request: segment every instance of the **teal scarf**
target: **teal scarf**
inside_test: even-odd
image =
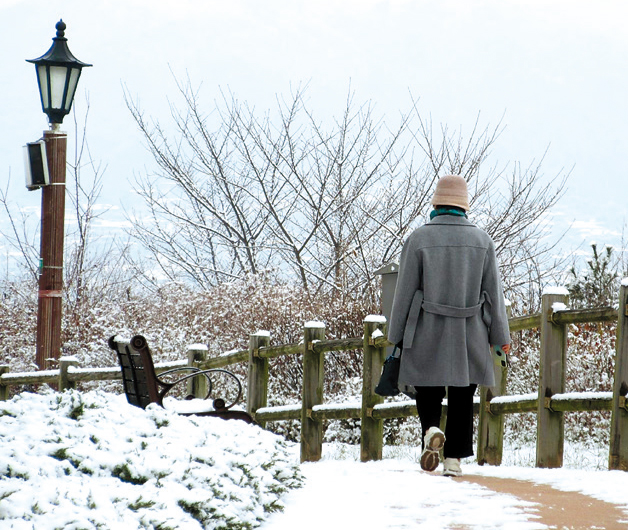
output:
[[[455,207],[442,207],[440,208],[435,208],[430,214],[430,220],[431,220],[440,215],[445,215],[464,216],[466,219],[467,215],[466,212],[462,209]]]

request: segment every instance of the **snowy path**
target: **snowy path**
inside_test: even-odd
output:
[[[273,515],[260,530],[329,529],[359,528],[363,530],[408,529],[502,529],[506,530],[556,528],[557,521],[561,528],[589,528],[628,529],[628,498],[624,495],[628,484],[628,473],[618,472],[559,470],[541,470],[526,468],[495,468],[464,465],[466,477],[455,480],[421,471],[415,462],[399,460],[386,460],[364,464],[353,461],[326,460],[301,466],[308,482],[303,489],[291,492],[286,498],[286,512]],[[607,504],[576,493],[560,495],[559,490],[579,491],[619,505]],[[609,517],[606,522],[597,518],[593,510],[599,510]],[[528,481],[517,480],[491,479],[490,475]],[[596,521],[593,527],[587,515]],[[534,484],[547,484],[555,487],[538,486]],[[511,489],[514,494],[502,493]],[[541,507],[533,500],[542,501]]]

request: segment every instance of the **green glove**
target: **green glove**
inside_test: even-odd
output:
[[[493,357],[494,361],[497,366],[506,367],[510,367],[510,361],[508,355],[510,349],[510,345],[496,346],[492,345],[491,348],[493,353]]]

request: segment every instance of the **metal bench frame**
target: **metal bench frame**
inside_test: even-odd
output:
[[[224,419],[240,419],[249,423],[255,423],[250,414],[239,410],[231,410],[233,406],[237,404],[242,394],[242,385],[237,376],[231,372],[223,369],[217,369],[201,370],[195,367],[182,367],[162,372],[161,376],[183,371],[191,372],[171,382],[162,380],[157,376],[151,354],[146,339],[140,335],[135,335],[130,342],[117,341],[115,336],[110,338],[108,342],[110,348],[116,351],[121,369],[124,389],[128,402],[133,405],[144,409],[151,403],[156,403],[163,408],[163,399],[170,390],[177,385],[195,377],[202,376],[206,378],[208,391],[203,399],[207,399],[213,394],[214,386],[211,378],[212,374],[225,374],[232,378],[237,388],[237,396],[228,405],[223,398],[214,398],[212,404],[214,410],[203,412],[183,412],[178,414],[189,416],[215,416]]]

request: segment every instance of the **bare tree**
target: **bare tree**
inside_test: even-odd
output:
[[[206,289],[228,279],[270,268],[299,279],[304,289],[314,294],[323,291],[352,296],[376,286],[373,270],[396,258],[409,231],[425,219],[436,180],[441,174],[461,174],[469,181],[474,218],[497,240],[499,257],[507,264],[508,287],[517,289],[530,278],[530,260],[540,261],[552,247],[541,243],[545,234],[539,221],[560,198],[565,181],[552,179],[544,185],[539,165],[521,171],[486,167],[490,151],[499,136],[501,126],[480,128],[479,117],[467,138],[442,126],[436,133],[430,120],[423,120],[414,101],[409,113],[401,115],[394,128],[375,116],[371,104],[356,105],[350,92],[340,117],[329,122],[319,121],[307,107],[303,89],[296,90],[288,100],[278,98],[276,113],[260,114],[228,93],[208,113],[202,110],[198,91],[187,81],[178,85],[183,108],[170,105],[175,130],[165,128],[155,119],[147,120],[139,104],[127,97],[127,104],[157,165],[155,173],[136,177],[136,190],[149,208],[146,218],[134,213],[134,236],[145,246],[168,279],[187,279]]]
[[[37,280],[39,272],[39,234],[35,228],[33,221],[33,216],[21,208],[16,208],[10,199],[9,190],[11,177],[10,172],[5,190],[0,189],[0,203],[7,219],[9,226],[9,230],[0,230],[0,234],[9,248],[13,249],[12,254],[19,256],[15,264],[10,264],[24,272],[29,279],[35,282]]]
[[[422,149],[430,163],[434,174],[461,174],[469,184],[472,221],[489,233],[496,243],[496,251],[501,267],[506,294],[523,302],[525,308],[532,309],[538,305],[544,283],[566,264],[565,259],[556,257],[554,252],[561,237],[549,237],[549,213],[564,193],[568,173],[545,179],[541,171],[545,152],[539,161],[533,161],[524,169],[519,162],[506,164],[502,169],[493,166],[486,167],[491,149],[498,139],[502,129],[500,125],[480,129],[479,116],[466,140],[460,132],[452,133],[443,125],[436,137],[431,123],[422,120],[415,102],[413,106],[418,124],[413,134],[416,142]]]
[[[101,299],[129,290],[134,282],[135,272],[131,268],[124,266],[130,243],[117,237],[101,236],[94,233],[96,223],[105,217],[109,209],[98,204],[102,189],[102,179],[107,167],[95,160],[89,148],[88,135],[89,100],[87,98],[85,112],[80,123],[76,111],[72,114],[74,125],[74,147],[71,160],[67,162],[67,177],[66,190],[69,204],[73,215],[66,217],[64,269],[64,342],[71,337],[74,343],[81,344],[87,336],[90,321],[93,317],[89,310],[97,306]]]

